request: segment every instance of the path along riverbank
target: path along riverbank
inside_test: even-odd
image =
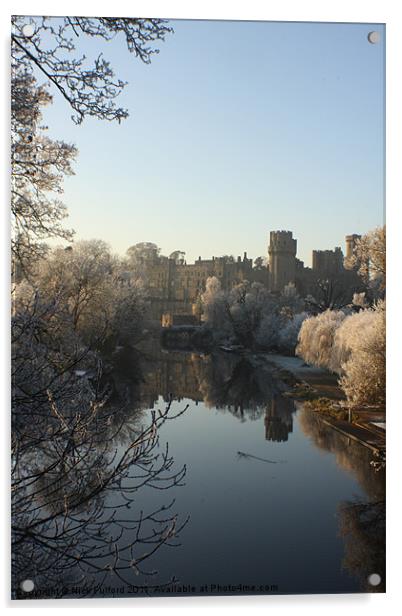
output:
[[[286,373],[291,376],[290,380],[291,388],[288,394],[296,400],[300,402],[308,400],[314,409],[314,401],[321,401],[322,410],[319,410],[319,405],[315,406],[323,422],[345,435],[377,453],[383,454],[385,450],[386,435],[385,426],[385,409],[359,407],[352,410],[348,408],[344,393],[338,384],[338,376],[322,369],[306,365],[302,359],[297,357],[288,357],[272,354],[264,354],[264,359],[281,370],[286,382]]]

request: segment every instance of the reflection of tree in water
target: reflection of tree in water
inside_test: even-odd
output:
[[[200,391],[207,406],[219,409],[227,409],[243,421],[247,418],[253,420],[261,418],[265,414],[266,439],[276,441],[286,441],[291,430],[292,432],[294,404],[290,399],[283,398],[280,393],[277,379],[271,371],[265,366],[256,366],[245,357],[231,356],[218,354],[204,357],[194,356]]]
[[[259,419],[265,414],[265,429],[266,439],[279,442],[288,440],[289,433],[292,432],[294,405],[292,400],[281,396],[277,378],[267,365],[254,365],[251,360],[234,354],[218,353],[207,355],[173,351],[163,353],[158,346],[148,345],[142,359],[142,368],[143,380],[138,386],[149,406],[150,399],[156,401],[160,395],[166,400],[189,398],[196,402],[202,400],[207,407],[222,410],[227,410],[242,421]]]
[[[27,428],[14,434],[13,444],[12,491],[12,573],[13,596],[20,598],[33,597],[20,592],[20,582],[25,579],[33,579],[37,590],[45,596],[68,596],[69,592],[62,589],[73,584],[87,588],[85,595],[96,595],[96,589],[108,582],[115,586],[122,583],[151,585],[150,576],[157,572],[147,570],[147,560],[163,546],[175,545],[177,535],[182,527],[168,499],[152,511],[141,511],[141,488],[145,485],[162,491],[181,484],[185,474],[185,468],[175,470],[168,449],[159,449],[159,427],[174,417],[168,410],[154,412],[146,425],[139,426],[138,417],[131,409],[132,420],[128,431],[125,426],[127,418],[122,407],[114,408],[110,397],[90,399],[89,393],[74,413],[62,411],[49,396],[48,408],[29,425],[28,416],[19,418],[18,425],[26,424]],[[89,387],[93,394],[99,387]]]
[[[143,377],[141,369],[141,357],[134,349],[124,348],[112,358],[110,370],[105,379],[111,388],[111,394],[105,404],[105,410],[109,415],[109,420],[106,437],[115,444],[125,444],[135,439],[144,427],[145,415],[143,411],[146,407],[141,404],[140,393]]]
[[[306,435],[311,437],[315,445],[334,454],[337,464],[342,468],[353,474],[368,496],[367,500],[361,499],[354,501],[342,502],[339,507],[338,515],[340,532],[344,539],[345,553],[343,565],[350,572],[361,580],[362,591],[371,592],[383,592],[385,588],[385,475],[384,470],[375,471],[370,464],[372,453],[369,449],[350,439],[325,425],[313,411],[301,407],[298,414],[300,424]],[[371,586],[368,582],[368,576],[373,573],[380,574],[382,582],[377,586]]]
[[[300,425],[305,434],[311,438],[316,446],[335,455],[336,462],[339,466],[353,475],[357,480],[372,501],[383,500],[385,493],[385,475],[384,471],[375,472],[370,464],[373,454],[369,449],[352,440],[335,430],[330,428],[322,422],[318,414],[308,409],[301,407],[298,411],[298,417]]]
[[[227,409],[243,421],[247,418],[254,420],[262,416],[267,399],[271,396],[271,384],[268,378],[264,378],[262,372],[253,367],[245,358],[233,357],[227,358],[221,354],[212,356],[194,358],[200,391],[206,406],[221,409]]]
[[[343,561],[343,566],[360,579],[362,592],[385,592],[385,500],[380,501],[370,502],[359,501],[355,502],[345,502],[340,505],[338,514],[341,534],[344,538],[345,554]],[[374,573],[379,574],[382,580],[378,586],[372,586],[368,581],[369,576]]]

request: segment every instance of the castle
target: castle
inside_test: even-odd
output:
[[[227,290],[243,281],[258,282],[274,293],[281,293],[289,283],[293,284],[300,295],[304,297],[311,293],[318,279],[347,279],[351,286],[359,281],[351,260],[356,243],[360,236],[356,234],[346,236],[346,254],[345,259],[341,247],[336,247],[332,250],[312,250],[312,268],[305,267],[303,262],[297,258],[297,242],[291,230],[270,231],[268,250],[268,264],[255,263],[244,253],[243,257],[213,257],[209,259],[199,259],[189,265],[183,259],[179,260],[158,255],[153,261],[146,264],[146,277],[149,294],[157,314],[159,305],[164,308],[160,314],[164,311],[167,315],[178,314],[184,315],[194,313],[194,305],[204,290],[208,277],[216,276],[220,281],[223,289]],[[173,324],[168,318],[164,325]]]

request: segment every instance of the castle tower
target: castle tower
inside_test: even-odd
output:
[[[339,274],[343,269],[344,260],[342,251],[340,247],[337,247],[333,250],[312,250],[312,269],[318,274],[324,276],[328,276]]]
[[[357,240],[361,239],[361,235],[356,234],[346,235],[345,241],[346,243],[346,255],[344,261],[344,267],[347,269],[353,269],[358,267],[358,264],[353,261],[354,252],[356,245]]]
[[[293,238],[291,231],[270,231],[270,243],[268,248],[269,260],[270,282],[270,289],[273,291],[282,291],[285,286],[290,282],[295,283],[296,265],[297,240]]]

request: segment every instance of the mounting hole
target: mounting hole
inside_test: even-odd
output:
[[[28,579],[21,581],[20,587],[23,592],[29,593],[33,591],[34,589],[34,583],[32,580]]]
[[[372,31],[370,32],[369,32],[367,37],[369,42],[372,44],[376,44],[380,42],[380,33],[377,31]]]
[[[22,32],[24,36],[29,38],[33,36],[35,32],[35,28],[34,28],[33,24],[27,24],[23,26],[22,31]]]
[[[380,575],[376,573],[373,573],[369,575],[368,579],[368,583],[372,586],[378,586],[381,582],[381,577]]]

